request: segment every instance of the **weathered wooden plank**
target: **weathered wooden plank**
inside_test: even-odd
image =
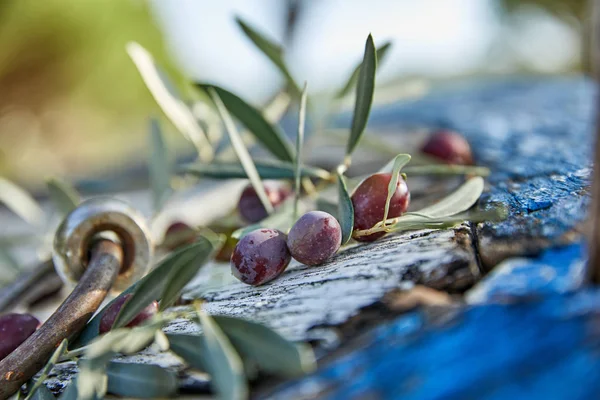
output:
[[[202,276],[183,297],[194,298],[201,297],[206,300],[205,306],[206,312],[253,319],[266,324],[293,340],[306,340],[315,339],[312,329],[316,327],[335,327],[358,313],[361,308],[368,306],[381,299],[386,293],[399,288],[409,288],[415,283],[453,292],[463,291],[471,286],[480,274],[471,241],[469,226],[463,226],[454,230],[434,231],[422,231],[390,236],[373,243],[354,246],[342,251],[326,264],[316,267],[308,267],[295,262],[278,280],[260,287],[250,287],[236,281],[224,287],[211,290],[203,290]],[[215,266],[212,268],[228,268],[228,266]],[[212,274],[209,269],[203,274]]]

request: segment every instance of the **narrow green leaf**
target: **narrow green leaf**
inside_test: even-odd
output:
[[[361,66],[363,64],[358,64],[348,80],[341,90],[334,96],[337,98],[342,98],[349,94],[355,85],[358,80]],[[377,48],[376,52],[377,60],[378,64],[383,61],[392,43],[388,41],[384,43],[384,44]]]
[[[241,163],[236,163],[214,162],[210,164],[193,164],[183,167],[182,171],[196,176],[217,179],[249,178]],[[274,160],[254,160],[255,166],[261,179],[294,179],[295,175],[294,165],[290,163]],[[308,166],[302,166],[301,171],[301,176],[310,178],[329,179],[330,175],[327,171],[319,168]]]
[[[95,400],[98,398],[103,399],[107,391],[107,384],[106,365],[108,361],[108,357],[101,360],[92,360],[84,359],[79,361],[79,373],[77,376],[77,400]]]
[[[273,206],[269,200],[255,165],[238,132],[232,119],[216,91],[209,88],[208,91],[217,108],[218,111],[224,123],[232,145],[251,183],[268,214],[273,213]]]
[[[112,330],[103,335],[96,338],[85,348],[85,361],[90,363],[85,366],[94,369],[98,369],[110,361],[115,354],[120,353],[127,355],[134,354],[148,347],[153,342],[156,335],[156,331],[161,329],[167,320],[160,317],[156,317],[150,322],[143,325],[131,328],[121,328]]]
[[[206,263],[212,254],[214,249],[220,248],[220,244],[213,244],[203,237],[200,237],[199,243],[203,246],[198,248],[196,255],[193,259],[189,260],[183,259],[173,265],[169,274],[166,278],[166,282],[162,294],[160,304],[160,310],[164,310],[174,304],[180,296],[182,290],[196,275],[201,267]]]
[[[395,232],[419,229],[439,229],[451,227],[466,221],[475,223],[482,222],[498,222],[506,219],[508,213],[506,208],[502,207],[498,207],[488,210],[475,210],[462,212],[451,216],[435,217],[420,216],[415,214],[411,214],[399,217],[395,223],[387,226],[390,232]]]
[[[342,230],[342,245],[348,242],[352,235],[354,223],[354,211],[352,202],[347,189],[345,179],[339,169],[337,173],[338,194],[339,198],[338,203],[338,217]]]
[[[437,164],[435,165],[411,166],[404,169],[404,173],[410,176],[419,175],[437,175],[441,176],[462,175],[473,175],[485,177],[490,175],[490,169],[485,167],[454,165]]]
[[[32,226],[41,227],[45,218],[44,213],[39,205],[30,194],[12,182],[4,178],[0,177],[0,202]]]
[[[212,89],[216,92],[229,112],[247,128],[265,148],[269,150],[274,156],[283,161],[293,162],[294,158],[294,153],[286,137],[279,127],[268,122],[261,112],[236,95],[218,86],[205,84],[197,84],[200,88],[208,92]]]
[[[467,210],[475,204],[483,192],[485,183],[483,178],[479,177],[473,177],[468,180],[454,192],[431,206],[422,209],[418,211],[421,214],[427,215],[433,218],[438,218],[457,214]]]
[[[151,152],[149,160],[149,173],[151,189],[152,189],[154,211],[158,212],[172,193],[172,189],[170,180],[171,170],[168,153],[166,147],[158,120],[152,118],[150,121],[150,135]]]
[[[56,178],[53,178],[47,181],[47,185],[49,192],[50,199],[57,210],[62,216],[66,216],[68,214],[78,206],[81,200],[80,197],[75,188],[67,183]]]
[[[289,231],[294,222],[294,203],[291,201],[285,201],[274,213],[256,224],[252,224],[234,231],[231,236],[235,239],[240,239],[247,234],[257,229],[264,228],[277,229],[285,233]]]
[[[283,58],[283,50],[281,46],[272,42],[245,22],[240,18],[236,16],[236,21],[246,35],[255,45],[259,50],[265,54],[269,59],[280,71],[285,78],[287,82],[289,89],[294,97],[299,98],[301,94],[300,88],[293,78]]]
[[[391,179],[388,185],[388,190],[387,197],[385,205],[383,221],[385,225],[389,212],[389,208],[391,200],[393,196],[397,189],[400,171],[411,159],[411,156],[407,154],[399,154],[394,158],[393,162],[393,166],[391,175]]]
[[[78,400],[78,385],[77,378],[73,378],[67,387],[60,396],[58,400]]]
[[[154,343],[157,345],[160,351],[164,352],[169,350],[169,342],[167,337],[165,333],[161,330],[157,330],[155,333]]]
[[[372,36],[369,35],[366,42],[364,56],[360,69],[356,91],[356,95],[354,111],[349,140],[347,146],[346,155],[349,157],[357,146],[367,124],[373,99],[375,84],[375,76],[377,64],[377,58]]]
[[[8,248],[6,248],[2,245],[0,245],[0,266],[7,266],[10,271],[7,277],[13,276],[17,274],[21,271],[21,267],[17,261],[13,256]]]
[[[189,107],[169,88],[173,86],[166,81],[167,77],[165,73],[161,71],[148,51],[136,42],[131,42],[126,45],[126,50],[136,66],[142,78],[155,100],[168,118],[173,124],[195,147],[201,160],[205,162],[211,162],[214,156],[213,149],[208,139],[206,134],[202,129]]]
[[[44,367],[41,371],[39,376],[31,388],[25,400],[32,399],[38,390],[42,391],[47,388],[42,384],[47,378],[52,369],[59,359],[65,352],[69,343],[65,338],[56,349]]]
[[[238,318],[223,316],[213,316],[214,320],[220,327],[243,358],[249,358],[256,362],[260,370],[282,377],[297,377],[312,371],[315,367],[314,355],[309,347],[299,346],[287,340],[276,332],[266,326]]]
[[[55,397],[45,385],[41,385],[36,391],[32,398],[30,399],[35,400],[53,400],[57,399]]]
[[[296,220],[298,216],[298,207],[301,191],[301,179],[302,157],[302,148],[304,140],[304,136],[306,112],[307,92],[307,83],[305,83],[301,96],[299,115],[298,130],[296,141],[295,164],[295,192],[294,215],[294,220]]]
[[[142,279],[130,298],[124,304],[115,320],[113,327],[118,328],[124,326],[129,322],[152,301],[159,300],[164,292],[168,282],[168,278],[174,269],[180,270],[184,268],[186,264],[195,264],[199,266],[207,259],[207,255],[211,253],[213,248],[207,239],[203,237],[199,237],[197,242],[181,249],[171,254],[161,262],[161,264]]]
[[[207,368],[212,380],[213,386],[221,399],[230,400],[246,399],[248,395],[248,389],[244,371],[243,363],[233,346],[224,333],[210,316],[200,311],[199,313],[201,325],[206,343],[206,354]]]
[[[208,369],[207,364],[208,366],[206,343],[203,336],[198,335],[180,334],[167,334],[170,345],[170,350],[182,358],[192,367],[198,370],[206,372]]]
[[[174,372],[162,368],[157,365],[130,363],[113,362],[109,362],[106,372],[108,377],[108,392],[120,396],[139,398],[146,398],[169,397],[173,395],[178,391],[177,378]]]

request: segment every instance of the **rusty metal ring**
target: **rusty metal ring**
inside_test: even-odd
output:
[[[123,264],[118,276],[112,288],[116,291],[122,291],[141,278],[146,272],[149,266],[153,250],[149,232],[144,218],[139,212],[124,202],[113,198],[95,198],[84,202],[69,214],[58,228],[55,235],[53,258],[55,268],[62,280],[73,285],[77,283],[87,268],[89,257],[89,250],[94,240],[102,233],[109,232],[115,233],[123,249],[124,257]]]

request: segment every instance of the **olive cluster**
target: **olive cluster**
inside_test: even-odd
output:
[[[287,235],[276,229],[257,229],[244,236],[238,243],[231,257],[231,267],[233,275],[241,281],[251,285],[260,285],[275,279],[286,269],[292,257],[305,265],[314,266],[322,264],[334,255],[341,246],[342,236],[341,226],[335,217],[323,211],[310,211],[300,217],[292,227]],[[367,229],[383,219],[388,192],[388,188],[392,175],[388,173],[379,173],[370,176],[358,186],[351,197],[354,208],[354,229]],[[392,218],[400,216],[409,207],[410,195],[406,182],[400,177],[394,194],[391,199],[388,216]],[[247,197],[257,197],[255,192],[248,187],[243,191],[239,204],[241,215],[247,215],[242,211],[245,204],[257,204]],[[359,238],[363,241],[374,241],[384,233],[378,233]]]
[[[274,279],[283,273],[292,258],[306,265],[314,266],[322,264],[334,255],[341,246],[342,234],[339,222],[331,215],[322,211],[311,211],[299,218],[287,235],[279,230],[271,229],[258,229],[249,233],[240,240],[234,250],[230,261],[232,274],[242,282],[252,285],[261,285]],[[351,196],[354,212],[354,230],[366,230],[383,220],[388,193],[388,187],[392,178],[391,173],[377,173],[370,176],[360,183]],[[444,163],[466,165],[472,164],[472,156],[469,144],[460,134],[447,130],[440,130],[432,134],[422,148],[421,152]],[[263,219],[268,215],[252,186],[248,185],[242,192],[238,205],[238,211],[250,224]],[[410,194],[406,181],[400,176],[389,205],[388,218],[400,217],[408,208],[410,201]],[[277,207],[290,195],[290,191],[272,182],[265,182],[265,189],[272,206]],[[370,242],[384,236],[384,231],[355,238],[359,241]]]

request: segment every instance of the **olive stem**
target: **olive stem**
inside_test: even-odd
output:
[[[99,307],[108,293],[116,278],[123,262],[123,250],[121,246],[108,240],[100,240],[94,244],[89,264],[77,285],[68,297],[40,328],[16,349],[0,362],[0,399],[6,399],[19,390],[20,387],[43,367],[56,348],[65,338],[69,339],[78,334]]]

